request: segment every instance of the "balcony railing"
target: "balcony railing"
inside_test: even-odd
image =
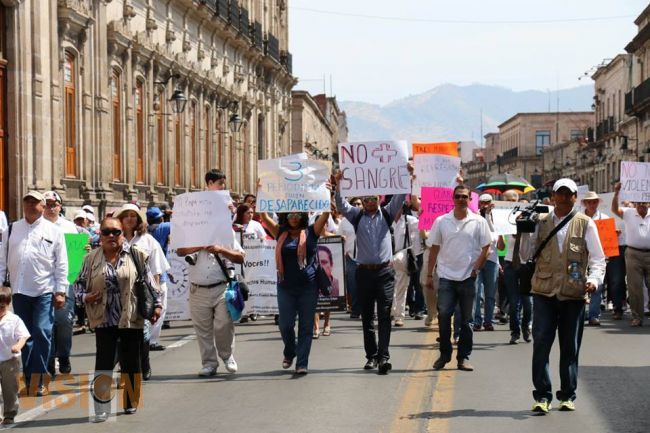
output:
[[[280,60],[279,42],[277,38],[273,35],[270,32],[267,37],[265,48],[265,54],[271,57],[279,62]]]
[[[255,21],[251,26],[251,39],[254,47],[262,50],[264,41],[263,40],[262,23]]]
[[[239,20],[239,30],[241,34],[247,38],[250,38],[250,28],[249,13],[247,9],[243,8],[241,8]]]
[[[216,10],[215,14],[221,18],[226,21],[228,21],[229,14],[230,12],[230,8],[229,1],[227,0],[214,0],[215,6],[216,6]]]
[[[609,116],[609,117],[600,122],[596,127],[596,141],[599,141],[605,138],[610,134],[616,132],[616,120],[613,116]]]
[[[629,115],[635,115],[646,111],[650,105],[650,79],[647,79],[638,86],[633,88],[632,91],[625,95],[625,112]]]
[[[237,1],[235,0],[231,0],[230,2],[229,15],[229,21],[232,26],[236,28],[239,28],[240,11],[240,8]]]

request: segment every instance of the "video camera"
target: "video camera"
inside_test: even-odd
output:
[[[535,227],[539,219],[539,214],[544,213],[549,213],[550,211],[549,207],[545,205],[540,205],[541,200],[535,200],[523,207],[518,206],[513,209],[513,213],[519,211],[521,212],[516,219],[517,232],[522,233],[532,233],[535,231]]]

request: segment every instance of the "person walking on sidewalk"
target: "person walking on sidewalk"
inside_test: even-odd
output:
[[[457,369],[471,372],[473,368],[468,361],[473,345],[473,337],[471,324],[476,290],[476,280],[488,257],[492,237],[488,223],[484,218],[470,211],[468,207],[471,197],[469,188],[464,185],[459,185],[454,188],[453,195],[454,209],[436,220],[427,239],[427,246],[431,249],[428,262],[426,287],[433,290],[433,270],[437,265],[438,285],[438,314],[440,345],[440,356],[433,365],[433,369],[440,370],[451,360],[453,350],[451,340],[452,329],[451,320],[457,305],[460,307],[461,326],[458,343],[457,358]]]

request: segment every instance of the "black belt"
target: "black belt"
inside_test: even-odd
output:
[[[373,270],[377,270],[385,268],[390,266],[392,262],[388,261],[387,262],[376,264],[358,264],[357,267],[358,269]]]
[[[627,248],[640,252],[646,253],[650,253],[650,249],[644,249],[633,247],[628,245]]]
[[[207,285],[202,285],[194,283],[191,283],[197,287],[202,288],[214,288],[224,283],[225,283],[225,281],[221,281],[216,283]]]

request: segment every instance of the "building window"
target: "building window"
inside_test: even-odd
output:
[[[135,97],[136,117],[136,183],[144,183],[145,162],[144,123],[144,86],[142,82],[138,80],[136,83]]]
[[[264,116],[259,114],[258,119],[258,140],[257,145],[258,149],[257,151],[259,160],[266,159],[266,155],[265,134],[266,133],[265,128]]]
[[[570,132],[570,139],[571,141],[575,141],[579,140],[583,138],[585,134],[583,130],[579,129],[572,129]]]
[[[217,168],[222,169],[220,170],[225,170],[224,163],[224,132],[222,126],[222,112],[217,110],[215,118],[215,127],[217,134]]]
[[[157,139],[156,160],[156,171],[157,169],[156,179],[158,184],[164,184],[165,182],[164,170],[163,169],[165,133],[164,120],[163,122],[164,117],[162,111],[162,104],[158,104],[158,107],[156,113],[156,135]]]
[[[214,153],[212,149],[212,137],[210,129],[210,106],[204,106],[203,120],[204,132],[204,147],[205,145],[204,153],[204,157],[206,169],[201,172],[209,170],[212,164],[211,155]]]
[[[550,143],[551,134],[550,130],[537,130],[535,136],[535,155],[538,156],[542,155],[543,149],[549,145]]]
[[[65,145],[65,177],[77,177],[77,143],[76,120],[76,91],[77,87],[75,69],[75,59],[70,53],[66,53],[64,67],[64,93]]]
[[[241,129],[241,141],[243,149],[242,168],[242,177],[240,185],[240,191],[244,192],[248,192],[251,190],[248,188],[249,176],[249,168],[252,162],[249,154],[248,141],[248,126],[246,123]]]
[[[115,70],[113,72],[111,86],[112,99],[113,135],[113,179],[117,181],[121,180],[121,155],[122,151],[121,138],[122,137],[121,130],[121,77],[119,71]]]
[[[181,125],[180,114],[175,116],[175,148],[174,171],[174,186],[181,186],[181,169],[180,171],[181,163]]]
[[[190,132],[191,154],[191,161],[190,166],[191,170],[190,179],[190,187],[196,187],[197,183],[196,181],[197,171],[197,159],[198,155],[197,146],[197,138],[196,127],[197,129],[196,117],[197,105],[194,100],[191,105],[190,118]]]
[[[227,169],[227,173],[230,173],[234,182],[237,178],[236,176],[235,165],[235,154],[234,150],[235,142],[234,137],[231,135],[229,139],[229,166]],[[237,190],[238,184],[237,186],[235,181],[231,188]]]

